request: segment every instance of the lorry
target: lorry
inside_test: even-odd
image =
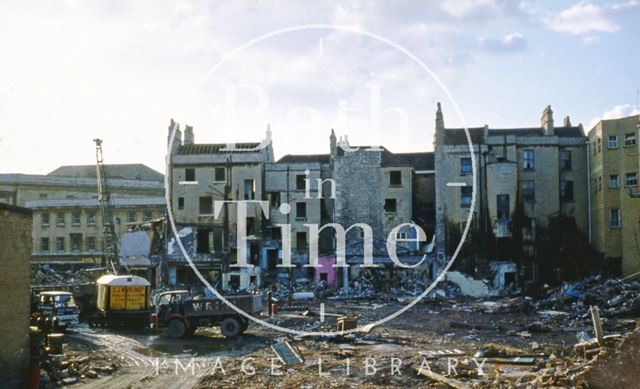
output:
[[[68,292],[73,295],[75,303],[83,315],[94,310],[95,309],[96,291],[96,286],[95,282],[72,282],[68,283],[58,283],[48,284],[32,285],[30,287],[32,296],[36,296],[44,292]]]
[[[97,311],[89,321],[89,325],[94,326],[126,327],[149,328],[151,322],[150,283],[144,278],[132,275],[105,275],[96,280],[97,288],[97,296],[96,307]]]
[[[79,320],[80,309],[76,304],[72,293],[65,291],[43,291],[36,295],[36,300],[34,304],[33,311],[31,318],[31,324],[41,329],[45,329],[49,331],[54,331],[58,330],[63,331],[69,327],[78,324]]]
[[[155,307],[155,323],[156,327],[167,329],[167,334],[173,338],[180,338],[193,334],[198,327],[207,326],[220,326],[221,331],[224,336],[230,338],[238,336],[244,333],[248,327],[250,321],[217,297],[193,297],[188,290],[175,290],[159,293]],[[230,302],[243,311],[251,315],[258,315],[266,310],[268,297],[263,294],[246,294],[224,297]]]

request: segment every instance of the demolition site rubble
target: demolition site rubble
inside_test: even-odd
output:
[[[269,290],[278,311],[262,320],[299,331],[329,331],[352,321],[360,326],[357,332],[345,335],[320,336],[288,335],[252,323],[245,335],[231,340],[222,337],[218,328],[202,328],[184,339],[169,339],[160,331],[133,332],[89,327],[84,324],[65,333],[62,348],[42,368],[42,387],[96,387],[165,385],[178,379],[187,387],[351,387],[356,384],[364,387],[503,388],[633,388],[637,382],[640,339],[640,280],[604,279],[598,276],[554,287],[543,287],[526,293],[493,291],[489,296],[473,297],[463,295],[464,288],[452,281],[441,282],[423,299],[399,318],[377,326],[370,325],[381,315],[390,314],[424,291],[426,284],[376,284],[374,276],[365,273],[350,282],[349,292],[329,287],[326,283],[300,278],[289,284],[275,282]],[[340,302],[328,308],[323,321],[319,321],[320,303]]]

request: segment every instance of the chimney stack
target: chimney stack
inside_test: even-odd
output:
[[[331,157],[335,157],[337,152],[337,141],[334,129],[331,129],[330,142],[330,153]]]
[[[572,126],[571,121],[569,116],[565,116],[564,121],[564,127],[570,127]]]
[[[545,135],[554,135],[554,129],[553,112],[550,105],[548,105],[544,110],[542,115],[541,122],[541,126]]]
[[[175,137],[172,145],[172,149],[170,150],[171,154],[176,153],[182,143],[182,135],[180,129],[180,125],[171,118],[170,125],[168,128],[168,132],[167,145],[169,145],[174,129],[175,131]]]
[[[444,145],[445,131],[443,115],[440,102],[437,102],[437,107],[435,123],[434,149],[436,151],[440,151],[440,145]]]
[[[190,145],[194,144],[194,137],[193,126],[186,125],[185,127],[184,136],[184,140],[183,144],[186,145]]]

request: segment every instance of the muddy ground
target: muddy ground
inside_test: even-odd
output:
[[[65,349],[68,358],[89,357],[98,370],[80,376],[74,387],[101,388],[132,388],[283,387],[448,387],[439,382],[438,375],[444,376],[452,387],[579,387],[576,377],[588,361],[573,351],[581,332],[592,335],[590,319],[582,313],[570,312],[524,310],[519,299],[504,299],[498,301],[450,300],[416,305],[399,317],[372,329],[369,333],[328,338],[291,336],[253,323],[244,336],[234,339],[224,339],[217,328],[201,328],[189,339],[171,339],[158,332],[143,333],[90,328],[83,324],[67,333]],[[319,302],[307,304],[309,309],[282,311],[268,320],[288,328],[315,329],[333,327],[337,315],[346,313],[359,316],[360,324],[398,310],[403,305],[393,302],[349,301],[330,305],[342,307],[337,310],[328,309],[323,323],[318,322]],[[305,361],[288,367],[279,360],[270,346],[286,340],[297,349]],[[636,318],[604,320],[606,334],[625,333],[635,328]],[[436,374],[435,378],[425,376],[429,371]]]

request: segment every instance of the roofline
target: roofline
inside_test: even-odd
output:
[[[0,184],[13,185],[19,184],[24,185],[41,185],[62,186],[89,187],[94,189],[98,186],[95,178],[83,177],[54,176],[16,173],[0,173]],[[110,188],[127,188],[150,189],[164,189],[164,180],[142,180],[113,178],[108,180]]]
[[[0,202],[0,210],[6,210],[12,212],[25,214],[30,215],[33,213],[31,209],[23,207],[13,205]]]

